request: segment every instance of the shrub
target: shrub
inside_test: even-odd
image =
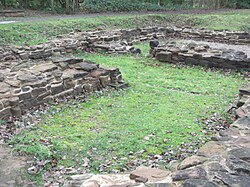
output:
[[[250,8],[250,1],[248,0],[229,0],[229,7],[233,8],[242,9],[246,8]]]
[[[152,10],[151,11],[163,10],[164,8],[157,4],[149,3],[142,2],[138,0],[130,0],[126,1],[122,0],[85,0],[83,4],[81,5],[84,10],[90,12],[107,12],[107,11],[111,12],[130,11]]]

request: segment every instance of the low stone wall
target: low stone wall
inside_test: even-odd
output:
[[[57,58],[44,61],[24,61],[0,63],[0,119],[7,119],[10,117],[19,117],[28,109],[66,96],[82,95],[99,90],[108,86],[117,87],[127,86],[122,80],[122,76],[118,68],[110,69],[106,69],[99,66],[99,65],[89,61],[84,61],[83,59],[71,57],[63,57],[61,58],[57,57]]]
[[[174,43],[158,46],[159,42],[157,41],[151,41],[151,47],[150,54],[158,60],[162,62],[175,63],[182,63],[190,65],[198,65],[208,67],[212,67],[230,69],[245,70],[250,71],[250,60],[244,52],[226,49],[215,49],[211,48],[207,45],[197,44],[193,42],[188,44],[184,45]]]
[[[24,17],[25,16],[25,12],[22,10],[0,10],[0,16],[3,17]]]
[[[218,30],[199,29],[193,28],[175,28],[171,30],[173,31],[167,33],[167,37],[189,39],[197,40],[201,40],[215,42],[231,44],[250,44],[250,33],[243,31],[238,31]]]
[[[240,90],[239,99],[236,104],[242,106],[236,111],[244,110],[244,115],[241,114],[237,121],[234,122],[228,129],[218,132],[218,134],[212,137],[212,141],[208,142],[199,149],[196,155],[187,158],[179,163],[172,164],[172,171],[144,167],[140,167],[130,173],[121,174],[99,175],[85,174],[72,176],[65,182],[64,187],[88,187],[97,186],[102,187],[125,186],[133,186],[144,187],[148,186],[155,187],[233,187],[246,187],[250,186],[250,135],[250,84],[248,86]]]
[[[22,59],[22,60],[33,59],[38,59],[51,57],[54,54],[62,54],[71,53],[77,50],[96,51],[103,51],[109,53],[139,53],[138,49],[133,48],[132,44],[139,41],[144,41],[158,39],[163,38],[167,39],[172,38],[178,38],[195,39],[211,41],[222,42],[226,42],[236,44],[250,44],[250,34],[245,32],[239,31],[213,31],[197,29],[183,28],[161,27],[149,27],[151,28],[146,28],[122,30],[116,30],[112,31],[104,30],[80,32],[74,32],[63,36],[59,36],[58,38],[43,44],[28,46],[30,45],[20,46],[6,45],[0,46],[0,62]]]

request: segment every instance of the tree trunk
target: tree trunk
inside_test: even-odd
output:
[[[4,0],[2,2],[3,7],[5,8],[6,4],[6,1]]]
[[[73,0],[72,3],[72,14],[75,14],[76,2],[76,0]]]
[[[51,0],[51,9],[53,13],[55,12],[54,5],[54,0]]]
[[[24,0],[24,8],[27,9],[28,9],[28,3],[29,5],[28,0]]]
[[[69,14],[69,0],[66,0],[66,14]]]
[[[158,4],[161,6],[165,5],[164,4],[164,1],[163,0],[159,0]]]

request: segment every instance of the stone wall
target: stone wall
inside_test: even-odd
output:
[[[20,117],[26,110],[31,108],[53,100],[62,98],[66,96],[82,95],[99,90],[108,86],[117,87],[127,86],[122,80],[122,76],[118,68],[110,69],[106,69],[99,66],[99,65],[89,61],[84,61],[83,59],[72,57],[57,57],[57,58],[41,61],[30,61],[4,62],[0,63],[0,119],[7,119],[10,117]]]
[[[74,32],[64,36],[60,36],[56,39],[50,41],[43,44],[28,46],[30,45],[20,46],[6,45],[0,46],[0,62],[23,59],[21,60],[47,58],[55,54],[62,54],[71,53],[77,50],[87,50],[102,51],[110,53],[134,53],[139,52],[133,48],[132,44],[139,41],[144,41],[163,38],[169,39],[170,38],[178,38],[195,39],[211,41],[222,42],[226,42],[236,44],[250,44],[250,34],[245,32],[239,31],[213,31],[198,29],[183,28],[161,27],[151,27],[149,28],[132,29],[122,30],[117,30],[111,31],[103,30],[80,32]]]
[[[174,43],[158,46],[159,42],[157,41],[151,41],[151,48],[150,52],[153,57],[162,62],[175,63],[182,63],[190,65],[198,65],[207,67],[211,68],[212,67],[229,69],[233,69],[250,71],[250,60],[244,52],[237,51],[230,49],[212,49],[209,45],[197,44],[193,42],[183,45]]]
[[[175,28],[170,31],[172,32],[167,32],[167,37],[180,38],[197,40],[201,40],[215,42],[231,44],[250,44],[250,33],[243,31],[238,31],[218,30],[198,29],[194,28]]]

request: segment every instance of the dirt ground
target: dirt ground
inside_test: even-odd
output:
[[[13,155],[11,149],[7,147],[6,146],[5,144],[0,141],[0,187],[15,187],[13,186],[21,185],[22,181],[21,179],[20,172],[19,171],[25,167],[26,163],[26,158],[22,157],[17,157]]]

